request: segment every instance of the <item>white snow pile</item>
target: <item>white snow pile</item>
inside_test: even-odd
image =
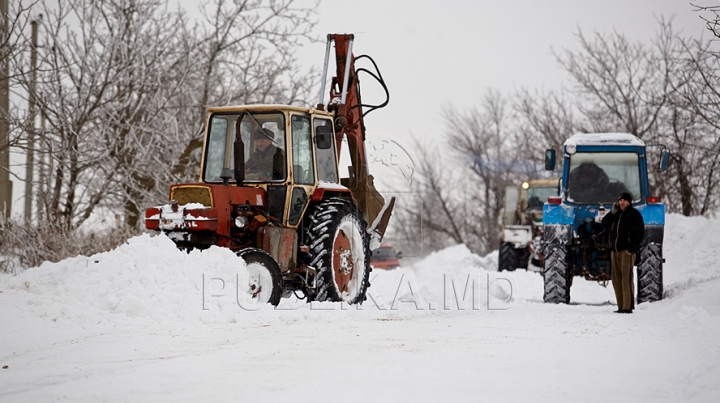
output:
[[[701,217],[686,217],[675,214],[666,215],[666,224],[663,249],[666,262],[663,274],[666,296],[671,296],[696,284],[720,278],[720,220]]]
[[[440,310],[477,310],[487,306],[486,290],[488,276],[493,276],[491,296],[500,299],[499,306],[510,300],[508,279],[502,284],[495,284],[496,253],[483,258],[473,254],[462,244],[433,254],[413,267],[389,271],[377,270],[371,273],[371,286],[368,292],[368,301],[362,306],[351,307],[337,303],[306,303],[296,298],[284,299],[277,309],[267,306],[255,306],[245,303],[237,291],[238,276],[242,275],[246,263],[228,249],[216,247],[203,251],[184,252],[177,249],[172,241],[162,235],[152,237],[148,234],[133,238],[115,250],[87,257],[81,256],[54,263],[48,262],[14,276],[0,276],[0,290],[26,294],[29,309],[36,315],[57,322],[123,323],[136,318],[145,318],[155,322],[200,321],[206,323],[304,319],[314,311],[367,311],[367,315],[425,314]]]
[[[203,299],[204,276],[208,275],[206,290],[211,296],[218,288],[209,277],[231,279],[244,267],[244,262],[229,250],[215,246],[204,252],[196,251],[186,253],[178,250],[172,241],[164,236],[143,235],[131,239],[115,250],[87,257],[81,256],[54,263],[47,262],[13,277],[3,278],[0,287],[9,290],[18,290],[29,294],[28,304],[36,315],[58,321],[86,320],[97,323],[108,320],[118,322],[125,318],[147,317],[156,321],[197,319],[202,312],[213,306]],[[214,304],[222,304],[222,300],[218,299]]]
[[[0,277],[0,288],[10,292],[27,293],[29,309],[36,315],[56,322],[80,320],[95,323],[121,323],[133,318],[146,318],[152,321],[200,321],[205,323],[305,319],[314,311],[341,310],[361,310],[374,317],[378,315],[391,317],[428,314],[455,310],[506,309],[513,304],[542,301],[542,281],[539,273],[522,271],[497,273],[497,251],[483,258],[472,253],[462,244],[434,253],[412,266],[390,271],[376,270],[372,273],[367,302],[361,307],[350,307],[335,303],[306,303],[295,298],[284,299],[278,309],[267,306],[251,306],[238,299],[237,282],[244,269],[244,262],[229,250],[217,247],[188,253],[178,250],[168,237],[143,235],[132,239],[115,250],[87,257],[81,256],[29,269],[18,275]],[[720,238],[720,222],[700,217],[687,218],[677,215],[668,215],[664,249],[667,262],[664,274],[666,296],[671,297],[697,284],[720,278],[720,250],[715,246]],[[605,288],[578,278],[573,284],[572,299],[582,303],[609,304],[615,300],[610,286]]]
[[[638,305],[634,315],[616,315],[613,289],[575,277],[570,304],[543,304],[543,277],[534,271],[497,272],[497,251],[480,258],[461,244],[432,254],[416,264],[390,271],[373,270],[367,301],[362,306],[283,299],[279,307],[242,305],[237,296],[237,284],[245,263],[229,250],[214,247],[205,251],[181,252],[167,237],[143,235],[110,252],[40,265],[13,276],[0,277],[0,401],[53,401],[61,398],[74,401],[182,401],[191,398],[202,401],[317,401],[318,394],[306,388],[332,374],[322,385],[322,396],[345,396],[347,401],[566,401],[604,402],[608,401],[717,402],[720,395],[720,349],[716,340],[720,330],[720,220],[668,215],[665,233],[664,301]]]
[[[244,268],[244,262],[228,249],[213,247],[205,251],[181,252],[167,237],[143,235],[129,240],[126,244],[112,251],[87,257],[82,256],[55,263],[48,262],[17,275],[0,277],[0,289],[28,294],[28,308],[36,315],[56,322],[81,320],[96,323],[122,323],[135,318],[146,318],[154,322],[199,321],[206,323],[306,319],[316,311],[338,310],[342,311],[361,310],[374,317],[379,315],[392,317],[428,314],[456,310],[505,309],[513,304],[542,301],[542,281],[538,273],[521,271],[510,273],[497,273],[497,252],[482,258],[473,254],[462,244],[432,254],[413,266],[390,271],[377,270],[372,273],[367,302],[361,307],[348,307],[343,304],[329,303],[307,304],[294,298],[284,299],[277,310],[267,306],[249,306],[238,299],[237,281]],[[719,251],[713,245],[720,235],[720,226],[715,220],[668,215],[665,241],[666,269],[664,275],[667,296],[672,296],[696,284],[720,277]],[[578,280],[572,287],[573,301],[609,305],[614,299],[611,288],[603,288],[594,283]]]

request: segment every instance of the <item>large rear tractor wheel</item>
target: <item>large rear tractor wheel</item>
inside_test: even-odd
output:
[[[639,251],[638,256],[640,261],[637,266],[638,288],[637,300],[638,304],[645,302],[652,302],[661,300],[663,296],[663,268],[662,245],[655,243],[648,243]]]
[[[366,292],[369,285],[370,261],[369,236],[366,230],[366,224],[356,206],[344,199],[332,198],[314,207],[305,222],[305,242],[309,247],[308,264],[317,270],[315,289],[310,289],[307,296],[318,301],[343,301],[351,304],[362,303],[365,299]]]
[[[571,252],[569,246],[572,239],[572,227],[569,225],[557,225],[553,224],[544,226],[542,247],[544,259],[543,275],[544,279],[544,302],[549,303],[569,303],[570,299],[570,289],[573,279],[570,269],[568,254]]]
[[[500,241],[498,265],[498,271],[513,271],[520,267],[518,254],[513,243]]]
[[[242,293],[246,301],[250,301],[249,305],[255,305],[268,303],[274,306],[278,305],[282,296],[283,283],[281,271],[276,261],[266,252],[260,249],[253,248],[249,248],[238,251],[237,255],[245,261],[247,267],[245,275],[239,276],[238,293]]]

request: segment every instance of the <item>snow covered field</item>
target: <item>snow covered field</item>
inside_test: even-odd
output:
[[[431,255],[415,265],[388,272],[374,271],[368,301],[360,308],[331,303],[311,304],[285,299],[279,308],[240,306],[234,288],[240,261],[229,251],[217,248],[185,255],[164,237],[140,236],[111,252],[41,265],[15,276],[0,276],[0,401],[281,401],[398,401],[423,402],[454,401],[591,402],[628,401],[645,402],[720,402],[720,220],[667,216],[664,281],[666,297],[662,302],[639,305],[633,315],[616,315],[612,288],[575,278],[570,305],[542,304],[542,276],[532,272],[496,273],[497,253],[480,258],[459,245]]]

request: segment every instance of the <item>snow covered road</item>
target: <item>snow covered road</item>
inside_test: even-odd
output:
[[[138,237],[112,252],[43,265],[13,277],[0,276],[0,401],[281,401],[465,401],[600,401],[717,402],[720,398],[720,266],[717,257],[720,221],[669,215],[666,233],[665,300],[639,306],[634,315],[616,315],[612,290],[576,278],[570,305],[542,304],[542,277],[530,271],[499,275],[511,281],[513,301],[502,303],[511,291],[503,279],[496,280],[496,255],[477,257],[461,245],[433,254],[413,266],[387,272],[373,272],[372,299],[360,309],[327,303],[309,305],[284,299],[281,309],[243,310],[232,295],[232,280],[238,264],[233,254],[218,248],[189,255],[179,252],[164,238]],[[463,293],[469,277],[473,292]]]

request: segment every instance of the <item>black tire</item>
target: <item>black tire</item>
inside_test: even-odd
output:
[[[309,265],[317,270],[315,289],[308,289],[308,299],[320,301],[343,301],[351,304],[362,303],[366,297],[366,292],[369,285],[370,259],[369,235],[366,230],[367,225],[357,207],[346,199],[330,198],[313,207],[305,222],[304,228],[305,242],[309,247],[307,260]]]
[[[549,303],[569,303],[570,299],[570,282],[567,261],[567,251],[564,246],[558,243],[551,243],[546,246],[544,256],[545,256],[544,263],[544,302]]]
[[[572,282],[572,278],[568,263],[569,244],[572,236],[572,227],[564,225],[546,225],[544,229],[543,244],[544,265],[543,269],[544,285],[544,302],[549,303],[570,303],[570,289]]]
[[[519,265],[518,253],[517,253],[513,243],[505,242],[501,241],[500,243],[498,263],[498,271],[513,271],[520,266]]]
[[[517,249],[515,250],[517,255],[518,255],[518,266],[516,267],[521,268],[527,270],[530,258],[530,253],[531,255],[529,248],[525,247],[527,248]]]
[[[283,283],[281,271],[276,261],[266,252],[260,249],[252,248],[246,248],[235,253],[244,260],[248,269],[248,276],[243,278],[246,283],[238,284],[238,293],[245,292],[254,304],[268,303],[274,306],[278,305],[282,296],[283,288]],[[240,275],[240,281],[244,281]],[[267,288],[271,288],[269,292]]]
[[[637,266],[638,286],[637,300],[638,304],[645,302],[652,302],[661,300],[663,296],[663,269],[662,244],[651,242],[645,245],[638,253],[639,261]]]

